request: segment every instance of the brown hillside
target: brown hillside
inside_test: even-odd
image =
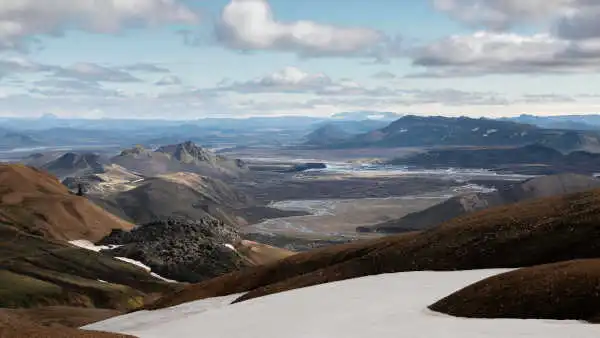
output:
[[[134,338],[133,336],[127,335],[101,332],[80,330],[66,327],[46,327],[18,316],[15,316],[4,313],[0,313],[0,338],[79,338]]]
[[[575,259],[600,257],[600,189],[565,196],[533,200],[517,204],[490,209],[460,217],[428,231],[389,237],[327,248],[295,255],[270,265],[233,273],[199,284],[188,286],[183,290],[158,301],[153,307],[169,306],[196,299],[248,291],[239,301],[297,288],[369,275],[407,271],[430,270],[460,270],[490,268],[518,268]]]
[[[145,300],[155,298],[157,294],[177,288],[177,283],[165,283],[153,277],[144,270],[131,264],[92,251],[71,246],[63,242],[27,234],[13,227],[0,223],[0,308],[32,308],[61,305],[91,308],[110,308],[125,311],[134,309],[142,305]]]
[[[92,203],[88,199],[74,195],[54,177],[42,171],[22,165],[4,165],[0,166],[0,221],[11,224],[29,233],[51,238],[65,240],[81,239],[98,240],[110,233],[111,229],[131,229],[133,225],[110,214]]]
[[[570,261],[525,268],[494,276],[469,286],[441,300],[429,307],[433,310],[456,316],[478,318],[528,318],[569,320],[588,320],[600,322],[600,259],[595,259]]]
[[[27,321],[35,323],[42,326],[55,327],[67,327],[78,328],[96,322],[120,315],[122,312],[111,309],[102,309],[60,306],[49,306],[27,309],[10,309],[4,308],[0,309],[0,317],[7,316],[19,322]]]

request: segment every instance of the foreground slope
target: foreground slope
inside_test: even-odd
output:
[[[73,194],[53,176],[42,171],[22,165],[0,165],[0,221],[11,224],[26,232],[51,238],[65,240],[81,239],[98,240],[105,236],[113,229],[131,229],[133,225],[105,211],[85,198]]]
[[[135,338],[134,336],[104,332],[78,330],[78,329],[60,326],[49,327],[41,325],[34,321],[26,319],[20,316],[10,314],[0,313],[0,338],[21,338],[25,337],[30,338]]]
[[[188,338],[201,336],[212,337],[278,338],[334,337],[361,338],[369,337],[388,338],[406,337],[417,338],[498,338],[518,337],[539,338],[562,338],[567,337],[588,338],[597,337],[600,333],[600,326],[571,321],[525,320],[495,320],[475,319],[469,320],[443,315],[427,310],[428,305],[456,290],[487,277],[500,273],[505,270],[475,270],[469,271],[435,272],[425,271],[372,276],[322,285],[291,291],[232,305],[227,305],[235,296],[193,302],[172,308],[155,311],[141,311],[90,325],[83,328],[133,334],[141,338],[168,337]]]
[[[423,232],[410,233],[336,246],[298,254],[276,263],[230,274],[199,284],[189,286],[179,292],[165,297],[154,304],[153,308],[175,305],[197,299],[243,292],[249,292],[239,299],[244,300],[298,288],[363,276],[402,271],[435,270],[461,270],[491,268],[517,268],[574,259],[600,257],[600,189],[570,195],[540,199],[478,212],[455,219],[434,229]]]
[[[72,246],[65,242],[47,239],[23,232],[10,225],[0,223],[0,307],[17,308],[26,308],[59,305],[94,308],[111,308],[125,311],[141,306],[151,295],[174,289],[176,285],[163,282],[153,277],[143,269],[105,255]]]
[[[491,277],[469,286],[437,302],[429,307],[433,310],[461,317],[486,318],[522,318],[567,319],[585,320],[600,323],[600,259],[589,259],[562,262],[520,269]]]

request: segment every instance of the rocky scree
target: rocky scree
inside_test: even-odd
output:
[[[172,218],[162,219],[138,226],[129,232],[116,230],[100,241],[98,245],[120,245],[119,247],[103,251],[113,256],[130,258],[141,262],[150,267],[152,271],[164,277],[183,282],[200,282],[244,267],[246,264],[236,251],[231,249],[231,245],[240,241],[241,237],[236,229],[216,219],[209,217],[197,220],[182,218]]]

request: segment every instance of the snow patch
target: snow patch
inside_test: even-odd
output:
[[[69,243],[78,247],[89,250],[97,252],[99,252],[102,250],[108,250],[120,247],[122,245],[114,245],[98,246],[88,240],[72,240],[74,241],[69,241]]]
[[[115,257],[115,259],[123,261],[139,267],[149,272],[151,271],[151,268],[141,262],[125,257]]]
[[[222,245],[226,246],[225,247],[235,252],[237,251],[235,247],[231,244],[227,243]]]
[[[215,338],[235,337],[254,338],[307,338],[328,337],[361,338],[365,337],[392,338],[403,336],[414,338],[497,338],[518,337],[561,338],[565,337],[596,338],[600,335],[600,326],[573,321],[502,319],[469,319],[453,317],[428,310],[427,306],[466,286],[483,279],[510,270],[494,269],[443,272],[419,271],[371,276],[299,289],[229,305],[238,295],[196,301],[169,308],[152,311],[140,311],[86,326],[84,329],[126,333],[142,338],[175,337],[179,338],[196,337],[200,331],[203,336]]]
[[[474,128],[470,131],[474,132],[479,131],[480,128],[478,127]]]
[[[88,240],[72,240],[74,241],[69,241],[69,243],[78,247],[96,252],[100,252],[102,250],[108,250],[120,247],[121,245],[114,245],[98,246],[94,244]],[[123,257],[114,257],[114,258],[127,263],[134,265],[143,269],[147,271],[150,275],[163,281],[173,283],[177,283],[177,281],[165,278],[155,273],[151,272],[151,268],[141,262],[129,258]]]
[[[482,136],[487,137],[488,137],[488,136],[497,132],[499,131],[496,129],[489,129],[489,131],[488,129],[484,135]]]

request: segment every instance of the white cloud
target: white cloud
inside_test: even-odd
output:
[[[197,14],[177,0],[34,0],[9,0],[0,2],[0,49],[11,49],[22,48],[26,38],[38,35],[58,35],[63,33],[66,28],[77,28],[93,32],[108,33],[116,33],[125,26],[132,25],[153,25],[165,23],[195,23],[199,20]]]
[[[216,29],[219,40],[227,46],[235,49],[246,50],[273,50],[294,52],[306,57],[317,56],[373,56],[380,52],[381,44],[387,40],[382,33],[372,29],[352,27],[341,27],[308,21],[283,22],[275,19],[270,6],[266,0],[232,0],[224,9]]]
[[[141,82],[140,79],[123,70],[99,65],[92,63],[77,63],[73,65],[65,68],[61,67],[55,71],[55,76],[62,78],[66,78],[75,79],[83,81],[102,82],[120,82],[124,83],[131,82]]]
[[[425,67],[427,71],[410,76],[473,76],[489,74],[556,73],[554,74],[581,73],[600,70],[600,40],[570,41],[558,38],[549,34],[539,34],[526,36],[510,33],[496,33],[481,31],[471,35],[451,36],[414,50],[412,56],[414,65]]]
[[[224,91],[247,92],[310,92],[322,89],[322,88],[333,85],[334,81],[329,77],[322,73],[311,74],[303,71],[295,67],[287,67],[283,69],[252,80],[241,82],[235,82],[221,86],[219,90]]]
[[[178,76],[174,75],[167,75],[155,82],[155,85],[160,86],[166,86],[181,85],[182,81]]]

